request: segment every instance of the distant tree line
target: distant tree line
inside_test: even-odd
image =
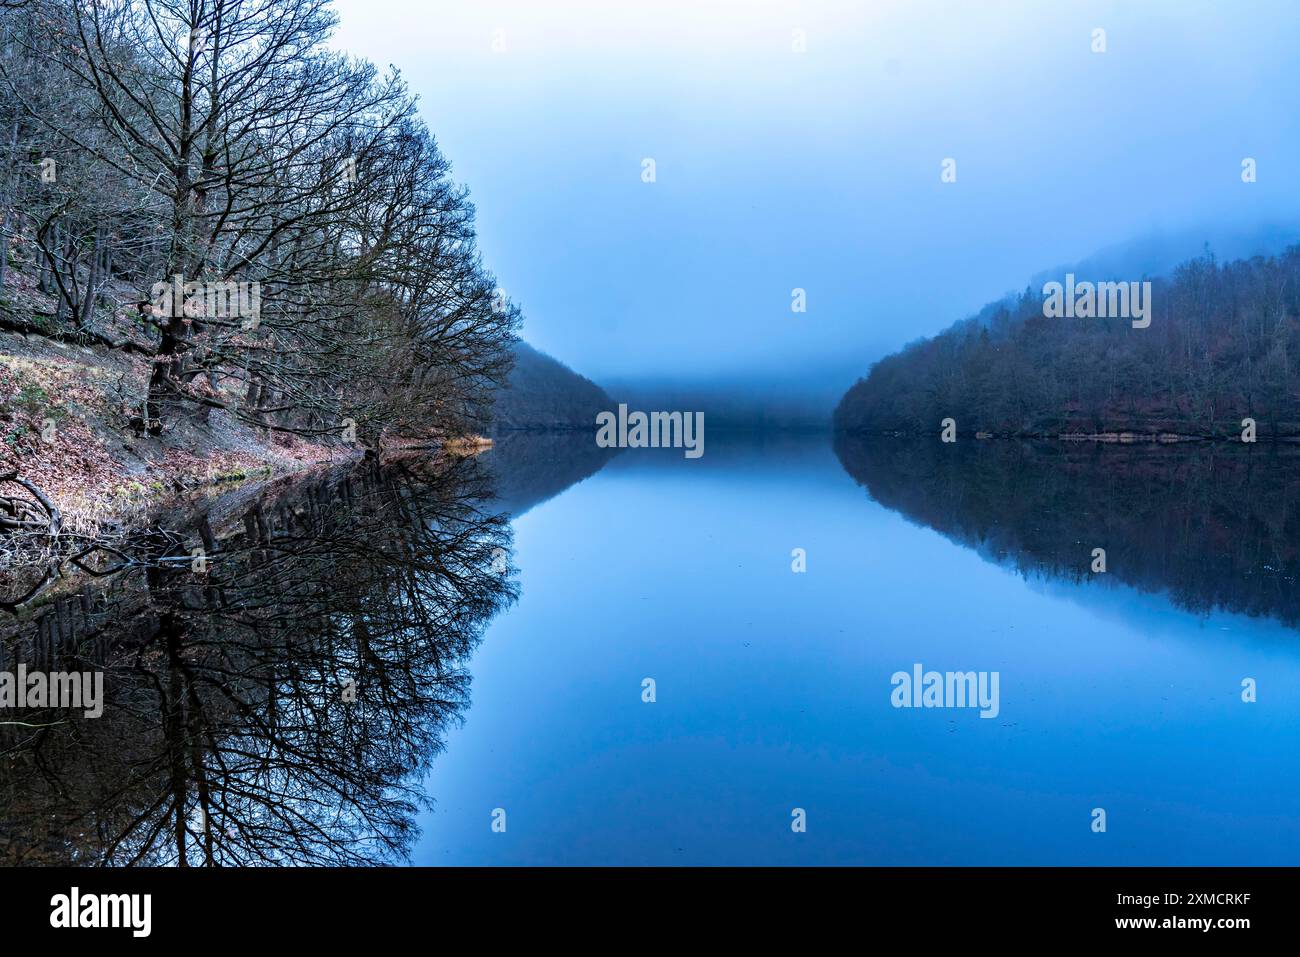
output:
[[[514,352],[514,362],[503,389],[496,395],[494,410],[495,427],[500,430],[576,430],[595,431],[597,413],[615,408],[614,403],[601,387],[557,360],[539,351],[522,341],[517,341]]]
[[[936,433],[943,418],[954,418],[959,434],[1039,435],[1116,432],[1171,433],[1199,436],[1240,436],[1243,417],[1257,420],[1259,437],[1300,436],[1300,246],[1278,255],[1220,264],[1211,254],[1183,263],[1168,277],[1153,281],[1150,327],[1134,329],[1125,318],[1044,318],[1042,290],[1033,288],[880,361],[844,395],[833,417],[838,430],[868,433]]]
[[[33,0],[0,8],[0,323],[12,329],[144,353],[151,365],[139,398],[138,428],[157,435],[181,418],[218,408],[255,427],[312,436],[356,434],[366,444],[386,434],[481,428],[493,389],[505,378],[519,316],[479,259],[472,206],[416,111],[415,101],[400,78],[325,46],[337,19],[325,0]],[[178,278],[202,291],[160,310],[154,287]],[[257,287],[256,313],[222,308],[220,290]],[[32,306],[17,268],[52,307],[44,313]]]

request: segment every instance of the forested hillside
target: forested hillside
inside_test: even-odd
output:
[[[582,429],[594,431],[597,412],[616,408],[602,388],[552,357],[541,352],[521,340],[514,347],[514,362],[505,387],[496,394],[494,408],[495,427],[499,430],[557,430]]]
[[[162,441],[184,422],[205,421],[212,413],[265,434],[380,445],[386,438],[462,432],[484,426],[493,390],[508,370],[518,311],[500,295],[476,248],[473,207],[416,111],[415,101],[399,77],[326,47],[336,18],[325,0],[254,0],[233,4],[138,0],[33,0],[0,9],[0,328],[49,342],[132,358],[114,389],[122,429]],[[1,409],[10,454],[30,461],[50,452],[33,439],[36,425],[62,402],[33,368]]]
[[[1057,435],[1067,433],[1127,432],[1240,437],[1243,417],[1256,418],[1260,436],[1300,437],[1300,246],[1276,256],[1221,263],[1208,255],[1184,263],[1167,276],[1152,281],[1150,326],[1136,329],[1124,318],[1044,318],[1042,288],[1030,287],[1017,299],[992,305],[977,315],[880,361],[844,395],[835,413],[835,426],[842,431],[927,433],[939,431],[942,419],[954,418],[959,434]]]
[[[192,3],[175,0],[17,0],[0,5],[0,471],[43,489],[69,520],[89,526],[178,489],[413,444],[424,445],[489,429],[493,396],[508,374],[520,316],[479,257],[472,204],[417,112],[415,99],[398,75],[328,47],[337,19],[328,0],[250,0]]]

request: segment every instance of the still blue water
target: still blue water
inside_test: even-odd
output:
[[[1088,575],[1089,540],[1063,543],[1082,573],[1072,580],[1027,557],[997,553],[880,504],[851,476],[825,436],[764,442],[711,436],[703,459],[686,461],[677,450],[627,450],[594,474],[515,517],[513,565],[522,597],[492,623],[471,661],[472,703],[426,779],[436,809],[423,815],[415,864],[1295,864],[1300,858],[1300,635],[1268,613],[1251,617],[1221,608],[1194,608],[1172,572],[1165,588],[1128,586],[1125,565],[1196,563],[1202,555],[1154,555],[1139,541],[1111,542],[1109,573]],[[928,670],[1000,672],[1000,714],[983,720],[976,709],[901,709],[891,706],[891,675],[920,663]],[[1010,475],[981,500],[992,526],[1026,500]],[[1092,488],[1115,470],[1104,463],[1070,479]],[[1069,488],[1052,491],[1067,514],[1082,510]],[[924,500],[929,486],[903,477],[897,487]],[[1242,702],[1242,679],[1257,680],[1258,701]],[[1013,515],[1031,537],[1042,516]],[[806,812],[806,833],[791,830],[794,808]],[[656,681],[657,701],[641,700],[645,677]],[[806,551],[806,572],[791,571],[795,548]],[[1095,808],[1105,809],[1106,831],[1093,832]],[[491,828],[497,808],[505,810],[505,832]]]

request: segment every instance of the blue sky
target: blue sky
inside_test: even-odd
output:
[[[1300,54],[1300,21],[1286,3],[846,2],[511,0],[338,0],[337,47],[403,71],[458,178],[472,190],[485,259],[526,316],[525,338],[597,380],[765,377],[849,382],[884,353],[937,330],[1049,268],[1155,231],[1229,229],[1294,219],[1300,200],[1300,117],[1293,100]],[[1242,158],[1257,160],[1258,182],[1241,183]],[[807,313],[789,310],[794,287],[807,289]],[[957,160],[957,182],[940,182],[941,161]],[[1091,52],[1093,29],[1106,30],[1106,53]],[[642,182],[642,159],[655,159],[657,182]],[[806,53],[793,52],[796,29],[806,34]]]

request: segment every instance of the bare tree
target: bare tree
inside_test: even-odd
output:
[[[30,228],[59,306],[54,325],[77,333],[93,333],[95,300],[111,277],[136,283],[135,300],[156,300],[146,312],[154,359],[139,424],[156,435],[175,417],[218,408],[261,428],[311,435],[338,435],[351,426],[373,448],[389,434],[470,428],[485,419],[493,387],[506,373],[519,310],[500,296],[476,249],[472,207],[421,121],[401,79],[324,48],[335,21],[325,0],[36,0],[29,9],[9,15],[7,39],[19,52],[0,61],[14,115],[44,148],[67,156],[69,178],[31,207]]]

